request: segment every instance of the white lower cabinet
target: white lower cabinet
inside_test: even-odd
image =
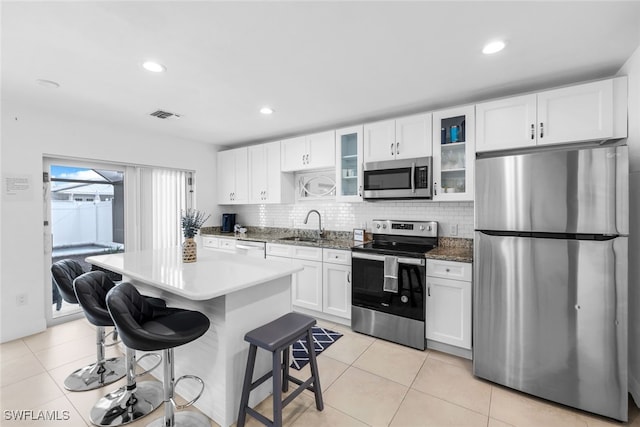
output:
[[[426,318],[426,339],[470,350],[472,345],[472,283],[471,278],[472,264],[428,259],[426,283],[427,289]]]
[[[287,261],[301,265],[304,269],[293,276],[292,287],[292,304],[294,308],[300,308],[319,313],[324,313],[346,319],[350,319],[351,311],[351,260],[350,251],[302,246],[275,244],[268,243],[266,247],[266,259]]]
[[[322,262],[296,259],[294,257],[293,262],[303,266],[304,270],[297,273],[292,288],[292,302],[293,306],[303,307],[311,310],[322,311],[322,277],[323,269]]]
[[[347,319],[351,319],[351,256],[350,251],[340,250],[324,249],[323,276],[323,312],[343,318]]]

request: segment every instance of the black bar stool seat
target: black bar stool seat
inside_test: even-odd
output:
[[[129,283],[122,283],[108,292],[106,299],[108,309],[124,344],[128,347],[138,350],[146,351],[163,350],[164,372],[163,388],[164,392],[164,417],[154,420],[149,426],[156,426],[172,427],[177,424],[210,426],[210,421],[203,415],[190,411],[174,414],[174,407],[179,410],[190,406],[198,400],[204,391],[204,384],[201,379],[192,375],[185,375],[175,380],[173,348],[178,346],[186,344],[195,340],[205,334],[210,325],[209,318],[200,312],[177,308],[163,307],[156,307],[150,304],[141,296],[133,285]],[[174,392],[176,384],[184,379],[191,379],[199,382],[201,386],[199,394],[191,401],[183,405],[176,405],[174,399]]]
[[[324,408],[313,341],[312,328],[316,323],[315,319],[299,313],[292,312],[284,315],[266,324],[246,333],[245,339],[250,345],[238,417],[237,427],[244,427],[247,413],[268,426],[282,427],[282,409],[306,389],[314,392],[316,407],[321,412]],[[305,336],[309,353],[311,377],[304,381],[289,375],[289,349],[298,339]],[[273,421],[267,418],[248,406],[250,392],[270,378],[273,378]],[[255,381],[252,382],[256,356],[258,347],[272,353],[272,370]],[[288,381],[295,382],[299,387],[282,401],[282,392],[288,392]]]
[[[118,426],[132,422],[147,415],[160,406],[163,400],[162,385],[159,381],[147,381],[137,382],[135,378],[149,371],[138,374],[135,373],[136,364],[135,350],[126,346],[126,357],[111,358],[105,360],[103,368],[97,370],[97,373],[112,370],[120,374],[116,380],[127,374],[127,384],[99,399],[90,411],[90,419],[93,424],[101,426]],[[109,291],[116,286],[104,271],[91,271],[76,278],[73,283],[77,299],[88,321],[98,328],[98,365],[104,358],[104,328],[108,326],[115,326],[106,304],[106,297]],[[166,307],[166,303],[162,298],[144,297],[147,302],[158,308]],[[139,359],[147,357],[155,357],[159,360],[152,369],[160,365],[161,359],[160,354],[148,354]]]

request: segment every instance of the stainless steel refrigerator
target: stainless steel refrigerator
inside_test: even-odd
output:
[[[623,421],[627,421],[627,329],[628,151],[626,146],[552,150],[514,155],[478,158],[476,162],[473,323],[473,371],[476,376],[559,403]]]

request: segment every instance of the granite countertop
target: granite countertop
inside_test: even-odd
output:
[[[438,247],[426,253],[425,256],[427,259],[431,259],[469,263],[473,262],[473,239],[451,238],[442,237],[438,239]]]
[[[353,247],[364,243],[353,241],[351,232],[331,231],[326,231],[323,239],[316,241],[287,240],[292,237],[297,236],[304,238],[315,238],[315,231],[309,230],[261,227],[247,227],[247,233],[220,233],[220,227],[203,227],[200,234],[204,236],[219,237],[278,244],[282,244],[334,249],[349,250]],[[439,237],[438,242],[438,247],[424,254],[427,259],[433,259],[469,263],[473,262],[473,239]],[[368,241],[371,237],[369,233],[366,238]]]
[[[289,238],[297,236],[305,239],[314,239],[316,236],[314,230],[296,230],[276,228],[261,228],[247,227],[247,233],[221,233],[219,227],[203,227],[200,234],[204,236],[230,238],[239,240],[256,241],[267,243],[303,246],[334,249],[350,250],[352,247],[362,243],[353,241],[351,232],[325,231],[325,237],[320,240],[309,241],[301,240],[290,240]]]

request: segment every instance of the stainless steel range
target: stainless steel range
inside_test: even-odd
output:
[[[425,253],[437,246],[438,223],[431,221],[415,221],[373,220],[373,241],[352,248],[352,330],[419,349],[425,350],[425,289],[426,267]]]

